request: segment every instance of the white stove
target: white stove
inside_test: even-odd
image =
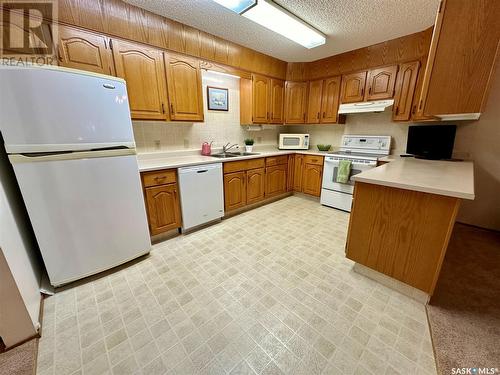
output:
[[[342,143],[339,151],[325,155],[321,196],[320,200],[321,204],[350,212],[351,210],[354,185],[353,176],[369,169],[376,167],[378,159],[389,154],[390,150],[391,136],[386,136],[343,135]],[[340,183],[336,181],[337,177],[337,172],[340,160],[351,160],[351,172],[350,177],[347,183]]]

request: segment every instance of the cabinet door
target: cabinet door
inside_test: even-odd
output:
[[[280,165],[272,166],[266,168],[266,180],[265,193],[266,197],[271,197],[285,193],[286,193],[287,189],[287,164],[282,164]]]
[[[495,68],[498,64],[500,29],[499,23],[500,15],[500,2],[496,0],[471,1],[463,0],[457,1],[441,0],[435,24],[426,67],[421,98],[423,114],[427,116],[451,114],[481,113],[487,101],[489,89],[495,76]]]
[[[303,193],[315,196],[320,196],[321,192],[322,176],[323,167],[321,165],[309,164],[305,164],[303,170],[303,176],[302,189]]]
[[[155,235],[170,230],[181,227],[180,210],[176,184],[170,184],[145,188],[148,213],[148,217],[151,235]]]
[[[308,100],[307,111],[307,124],[315,124],[320,123],[321,113],[321,109],[323,93],[323,80],[317,80],[315,81],[310,81],[309,84]]]
[[[246,172],[247,183],[246,194],[246,204],[250,204],[255,203],[264,199],[265,193],[265,168],[258,168]]]
[[[271,84],[270,79],[264,76],[254,74],[252,75],[253,101],[253,123],[269,123],[269,116],[270,90],[270,86]]]
[[[399,66],[396,65],[370,70],[368,74],[367,89],[366,101],[374,100],[391,99],[394,95],[394,89],[398,67]]]
[[[168,95],[170,103],[170,116],[172,120],[183,121],[203,121],[204,117],[203,110],[203,99],[201,75],[201,71],[197,60],[182,56],[178,56],[166,53],[165,57],[167,69],[167,75]]]
[[[321,119],[321,123],[338,123],[338,114],[339,100],[341,81],[341,76],[337,76],[324,80],[323,87],[323,93],[321,111],[322,112]]]
[[[367,75],[367,71],[363,71],[361,72],[354,73],[342,76],[341,98],[341,102],[343,103],[362,102],[364,99],[366,79]]]
[[[100,74],[115,75],[111,49],[109,43],[109,38],[102,35],[86,32],[65,26],[60,25],[58,29],[59,41],[58,47],[59,59],[59,65],[61,66],[95,72]]]
[[[284,112],[283,114],[284,106],[284,81],[275,79],[271,79],[271,88],[270,119],[270,123],[277,124],[282,124],[284,121]]]
[[[288,155],[288,162],[287,181],[287,191],[293,191],[294,185],[294,179],[295,159],[295,154],[292,154]]]
[[[224,186],[225,208],[226,211],[230,211],[244,206],[246,205],[246,174],[245,170],[240,172],[229,173],[224,175]]]
[[[297,82],[287,81],[285,87],[285,123],[290,124],[304,124],[306,119],[307,89],[307,82]]]
[[[419,61],[401,64],[397,77],[395,89],[395,95],[392,120],[396,121],[408,121],[410,118],[412,110],[412,104],[420,63]]]
[[[112,39],[113,53],[116,71],[117,76],[126,80],[131,116],[134,119],[153,119],[163,120],[168,119],[168,114],[166,111],[167,98],[165,72],[163,58],[163,52],[153,48],[133,43],[120,41]]]
[[[301,192],[302,190],[302,184],[303,164],[303,160],[304,156],[300,154],[296,154],[295,157],[294,163],[293,182],[293,190],[297,192]]]

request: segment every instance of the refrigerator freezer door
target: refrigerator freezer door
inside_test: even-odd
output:
[[[0,102],[0,127],[8,153],[21,153],[84,150],[124,145],[128,147],[135,147],[125,82],[118,78],[92,74],[71,69],[30,67],[0,67],[0,86],[2,90],[2,98]]]
[[[31,161],[11,159],[12,163],[49,276],[52,285],[57,286],[116,266],[148,252],[151,246],[141,185],[135,155],[123,155],[92,158],[71,159],[57,158],[41,160],[33,157]],[[117,151],[110,151],[110,155],[116,155]]]

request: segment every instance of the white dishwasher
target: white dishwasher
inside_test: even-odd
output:
[[[222,163],[215,163],[197,166],[180,168],[178,170],[180,191],[182,218],[182,231],[188,230],[198,226],[220,218],[224,216],[224,204],[223,181]]]

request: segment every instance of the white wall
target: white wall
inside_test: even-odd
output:
[[[200,123],[189,123],[149,121],[133,121],[134,136],[138,152],[169,151],[187,149],[199,149],[204,141],[214,141],[214,145],[219,147],[228,142],[242,144],[245,138],[253,138],[257,144],[270,144],[277,145],[277,138],[281,127],[272,125],[265,126],[266,130],[251,132],[247,131],[247,126],[240,126],[240,83],[239,78],[203,71],[203,98],[205,121]],[[206,89],[207,85],[229,89],[229,111],[207,111]]]
[[[19,196],[15,179],[11,173],[11,169],[4,150],[0,146],[0,245],[35,328],[39,320],[39,313],[41,297],[40,292],[41,264],[37,247],[22,200]],[[3,304],[9,301],[2,301]]]
[[[475,164],[475,187],[476,199],[472,201],[463,201],[458,217],[458,221],[500,231],[500,61],[498,61],[496,71],[492,83],[489,97],[484,111],[479,121],[471,122],[458,127],[455,145],[456,151],[467,155]]]

